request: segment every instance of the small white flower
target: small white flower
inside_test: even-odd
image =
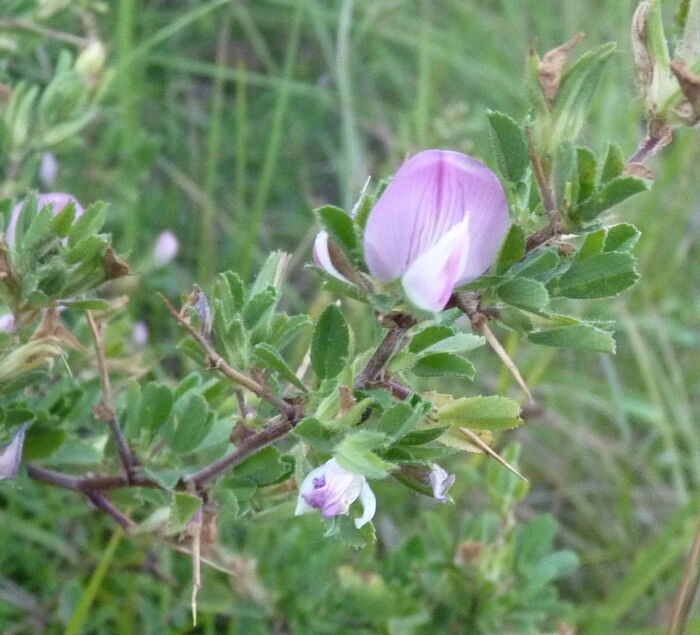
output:
[[[21,460],[24,440],[27,423],[20,425],[16,431],[10,443],[0,449],[0,480],[9,479],[13,479],[17,473]]]
[[[336,460],[333,458],[308,473],[300,487],[298,500],[295,515],[300,515],[318,509],[325,518],[329,518],[342,514],[347,514],[352,503],[359,498],[363,508],[362,516],[354,520],[356,527],[360,528],[372,519],[376,510],[376,499],[364,476],[353,473],[341,467]]]

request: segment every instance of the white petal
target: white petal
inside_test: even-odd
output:
[[[435,311],[443,310],[453,291],[456,282],[466,262],[468,253],[469,233],[466,219],[450,229],[434,246],[423,253],[412,263],[401,279],[404,290],[409,300],[418,307],[426,310]]]
[[[317,235],[315,239],[312,252],[314,260],[316,264],[338,279],[348,282],[348,280],[341,274],[336,269],[331,260],[328,246],[329,234],[325,231],[320,231]]]
[[[363,513],[361,517],[355,519],[355,524],[358,529],[360,528],[368,522],[371,521],[375,514],[376,510],[376,498],[367,481],[365,480],[359,495],[359,499],[363,507]]]

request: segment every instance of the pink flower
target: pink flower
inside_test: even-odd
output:
[[[359,498],[363,506],[363,513],[361,517],[355,519],[355,524],[358,529],[372,519],[376,510],[376,499],[364,476],[346,470],[337,463],[337,459],[333,458],[311,471],[305,478],[300,487],[298,500],[295,515],[303,514],[317,508],[326,519],[342,514],[347,514],[352,503]]]
[[[400,279],[408,300],[420,308],[435,311],[443,309],[455,288],[474,280],[489,268],[505,235],[509,220],[507,203],[502,187],[495,174],[479,161],[458,152],[439,150],[428,150],[415,155],[403,164],[377,201],[369,215],[364,234],[364,252],[368,267],[373,276],[385,282]]]
[[[10,443],[0,449],[0,480],[13,479],[18,471],[21,460],[24,440],[27,425],[26,423],[19,426],[14,435]]]
[[[164,266],[168,264],[174,259],[178,252],[179,248],[179,243],[177,238],[173,232],[167,230],[160,233],[156,240],[153,253],[153,262],[158,266]]]
[[[78,200],[68,193],[50,193],[39,195],[37,199],[37,211],[48,205],[52,206],[52,211],[54,215],[58,214],[68,203],[73,203],[75,210],[75,218],[79,217],[83,213],[83,209]],[[14,244],[17,223],[21,212],[23,203],[18,203],[13,207],[6,233],[6,242],[10,247]]]

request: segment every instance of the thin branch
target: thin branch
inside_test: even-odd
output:
[[[136,527],[135,523],[126,515],[114,506],[108,498],[101,493],[93,492],[87,492],[86,496],[93,504],[97,508],[103,511],[112,517],[124,530],[128,532]]]
[[[128,444],[124,436],[116,416],[105,355],[101,331],[90,311],[86,309],[85,313],[87,322],[93,338],[99,372],[102,391],[102,403],[93,410],[96,417],[106,422],[110,429],[116,444],[121,463],[128,482],[132,481],[135,475],[135,471],[138,461]]]
[[[666,635],[681,635],[685,630],[685,621],[687,618],[694,593],[688,593],[691,588],[691,580],[693,573],[697,571],[700,554],[700,522],[695,533],[692,545],[684,566],[683,576],[677,593],[674,601],[668,626],[666,630]]]
[[[17,18],[13,19],[8,19],[0,20],[0,27],[29,31],[47,38],[53,39],[82,48],[90,44],[87,39],[68,33],[51,29],[37,25],[27,20]]]
[[[393,355],[404,345],[406,332],[415,324],[415,320],[410,315],[401,313],[387,317],[391,322],[391,327],[373,354],[363,370],[359,373],[355,379],[354,384],[355,389],[363,389],[370,386],[381,378],[380,376],[384,367],[392,355]]]
[[[210,480],[237,465],[260,449],[289,433],[293,428],[296,422],[285,419],[267,425],[258,432],[242,440],[236,449],[184,479],[185,484],[192,485],[200,491]]]
[[[124,488],[129,487],[143,487],[161,489],[160,485],[151,479],[136,474],[130,482],[122,475],[103,475],[79,477],[62,473],[30,463],[26,463],[25,467],[28,475],[37,480],[60,487],[80,492],[90,492]]]
[[[204,336],[195,330],[187,321],[162,294],[158,294],[170,314],[189,335],[194,338],[206,355],[211,368],[219,372],[248,390],[273,406],[290,421],[295,420],[297,413],[296,408],[291,404],[272,394],[261,384],[230,366],[211,345]]]
[[[561,221],[552,190],[539,157],[537,155],[534,145],[530,128],[526,127],[525,132],[529,157],[542,201],[550,224],[528,237],[526,246],[529,251],[553,238],[558,235]]]

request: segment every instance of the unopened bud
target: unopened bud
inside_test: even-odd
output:
[[[132,334],[132,341],[134,345],[138,347],[142,347],[146,345],[148,341],[149,334],[148,329],[145,323],[141,322],[137,322],[133,325]]]
[[[13,479],[17,472],[21,461],[24,439],[27,425],[25,422],[16,430],[10,443],[0,449],[0,480]]]
[[[51,190],[54,186],[57,178],[58,170],[58,162],[55,156],[50,152],[44,152],[42,156],[39,168],[39,179],[43,186]]]
[[[98,77],[104,67],[106,56],[106,51],[104,45],[98,40],[92,40],[87,46],[79,55],[75,63],[75,70],[87,80],[93,80]]]
[[[164,266],[170,263],[177,255],[179,248],[179,241],[173,232],[169,231],[163,231],[157,237],[153,253],[153,261],[156,266]]]

